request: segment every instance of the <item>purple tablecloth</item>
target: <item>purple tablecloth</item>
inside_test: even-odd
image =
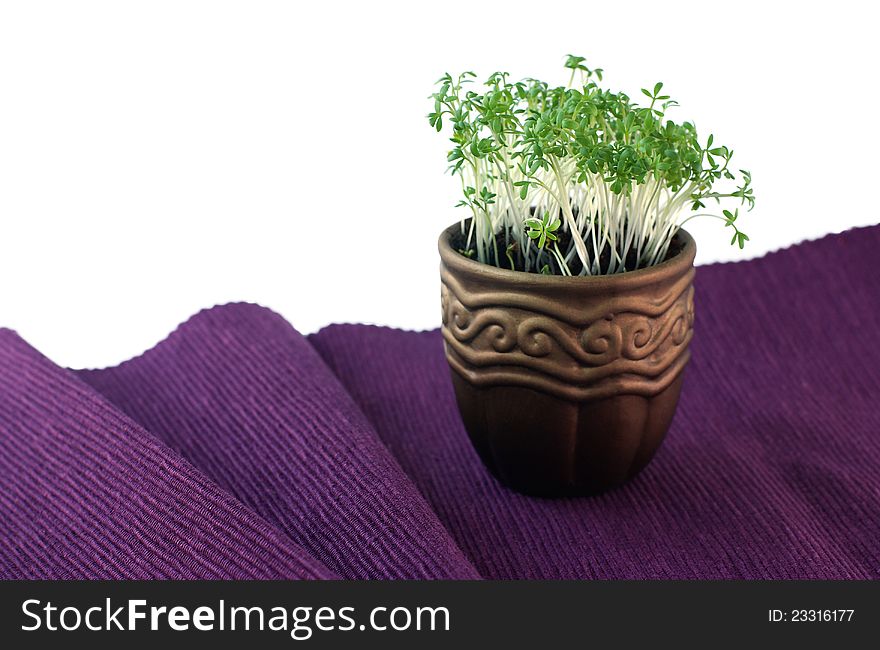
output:
[[[748,262],[700,267],[696,279],[696,331],[682,399],[667,440],[650,466],[630,484],[600,497],[550,501],[522,496],[499,486],[481,465],[459,421],[438,331],[410,332],[359,325],[338,325],[304,338],[279,316],[256,305],[232,304],[200,312],[148,353],[110,369],[74,372],[51,363],[10,330],[0,330],[0,577],[14,578],[878,578],[880,569],[880,225],[823,238]]]

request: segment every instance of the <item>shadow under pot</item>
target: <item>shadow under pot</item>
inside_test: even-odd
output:
[[[452,247],[461,227],[457,223],[444,231],[439,240],[441,266],[442,333],[458,406],[470,439],[485,465],[504,484],[523,493],[545,496],[592,495],[625,482],[648,464],[665,436],[677,406],[692,335],[695,242],[685,230],[677,231],[667,260],[655,266],[615,275],[566,277],[512,271],[470,260]]]

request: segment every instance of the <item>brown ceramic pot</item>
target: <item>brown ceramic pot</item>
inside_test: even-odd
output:
[[[692,333],[695,240],[681,229],[672,245],[673,256],[654,267],[612,276],[574,277],[548,276],[506,270],[467,259],[449,244],[459,226],[454,224],[440,236],[443,335],[460,414],[474,446],[487,467],[502,483],[527,494],[558,496],[597,493],[626,481],[647,465],[664,438],[677,406]]]

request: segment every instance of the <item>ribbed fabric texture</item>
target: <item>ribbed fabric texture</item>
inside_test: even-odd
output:
[[[558,500],[528,498],[501,487],[483,468],[460,423],[438,331],[418,333],[358,325],[333,326],[306,339],[271,311],[249,304],[225,305],[196,315],[150,352],[114,368],[74,373],[55,366],[9,330],[0,330],[0,577],[193,578],[880,578],[880,275],[875,259],[880,243],[880,226],[827,237],[748,262],[700,267],[696,277],[696,329],[681,402],[665,444],[645,471],[628,485],[600,497]]]
[[[438,332],[410,333],[360,326],[332,326],[311,339],[480,572],[498,578],[880,578],[880,264],[880,227],[871,227],[810,242],[748,262],[699,267],[695,282],[695,332],[681,402],[666,441],[645,471],[627,486],[594,499],[542,500],[521,496],[499,486],[483,468],[460,425]]]
[[[474,578],[478,575],[415,487],[408,479],[311,345],[277,314],[253,305],[233,304],[198,314],[156,348],[136,359],[107,370],[81,372],[82,378],[143,426],[161,438],[223,487],[340,575],[347,578]]]
[[[86,579],[143,578],[332,578],[334,574],[300,547],[233,498],[188,463],[83,384],[77,377],[47,361],[9,330],[0,330],[0,576],[7,578]]]

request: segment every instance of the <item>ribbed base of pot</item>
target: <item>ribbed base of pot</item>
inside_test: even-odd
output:
[[[573,402],[528,388],[512,386],[474,386],[453,370],[452,377],[460,413],[473,445],[488,468],[503,484],[522,493],[538,496],[572,496],[597,494],[623,483],[637,474],[648,464],[665,436],[675,412],[682,384],[683,373],[659,394],[649,397],[625,394],[589,401]]]

